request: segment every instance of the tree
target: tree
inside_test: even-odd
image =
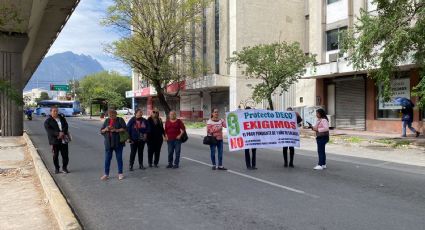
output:
[[[378,10],[372,12],[368,12],[362,9],[359,17],[353,28],[344,33],[342,45],[343,47],[342,52],[347,52],[351,63],[356,70],[367,70],[369,77],[376,81],[377,85],[382,87],[380,93],[383,98],[388,101],[392,95],[391,84],[391,79],[398,67],[401,63],[412,62],[421,70],[421,75],[419,84],[414,87],[414,95],[420,97],[419,106],[425,107],[425,80],[424,76],[425,58],[425,0],[374,0]]]
[[[208,0],[114,0],[115,4],[109,8],[107,16],[103,21],[104,25],[116,27],[127,32],[128,36],[114,42],[107,47],[107,51],[111,53],[119,59],[131,66],[136,73],[142,75],[140,76],[156,89],[158,99],[167,115],[171,109],[166,100],[166,96],[176,96],[178,92],[174,94],[167,93],[167,85],[174,83],[179,83],[187,77],[192,77],[204,71],[200,66],[197,60],[186,58],[186,54],[187,48],[194,44],[196,39],[195,32],[196,27],[202,19],[202,13],[204,9],[210,1]]]
[[[37,103],[44,100],[49,100],[51,99],[48,94],[47,92],[41,92],[40,95],[40,97],[35,100]]]
[[[116,72],[110,72],[104,71],[102,72],[96,73],[85,77],[79,81],[79,88],[76,90],[78,98],[84,107],[89,107],[92,99],[99,98],[104,98],[108,101],[108,105],[112,107],[118,108],[127,105],[125,96],[125,92],[131,90],[131,80],[128,76],[123,76]]]
[[[234,57],[229,58],[228,62],[238,64],[238,66],[244,68],[243,74],[250,78],[259,79],[263,81],[254,87],[252,98],[258,103],[262,100],[267,99],[270,110],[274,109],[272,98],[272,96],[279,87],[279,93],[281,94],[285,91],[304,74],[306,65],[313,64],[315,60],[314,56],[305,54],[297,42],[289,44],[286,42],[278,42],[280,43],[262,44],[251,47],[245,47],[240,51],[233,53]]]

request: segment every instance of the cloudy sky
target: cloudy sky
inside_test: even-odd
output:
[[[66,25],[49,51],[47,57],[56,53],[61,53],[67,51],[71,51],[75,53],[89,55],[98,60],[105,69],[118,71],[123,74],[130,74],[130,68],[112,57],[111,55],[104,52],[104,45],[120,38],[120,34],[112,28],[105,27],[100,24],[100,20],[105,17],[107,8],[114,2],[111,0],[82,0],[68,21]]]

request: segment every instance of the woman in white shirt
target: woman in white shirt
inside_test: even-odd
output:
[[[318,160],[318,165],[314,167],[314,170],[322,170],[327,168],[326,163],[326,158],[325,147],[326,145],[329,141],[329,125],[328,118],[327,118],[325,110],[319,108],[316,112],[316,116],[318,119],[315,125],[311,127],[315,132],[316,130],[316,137],[318,152],[319,162]]]

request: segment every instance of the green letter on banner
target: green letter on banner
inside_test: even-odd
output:
[[[227,118],[228,132],[229,135],[232,136],[238,136],[240,132],[240,128],[237,114],[231,113],[230,113]]]

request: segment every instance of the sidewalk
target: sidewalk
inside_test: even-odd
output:
[[[39,180],[35,171],[34,164],[29,154],[25,140],[21,137],[0,137],[0,225],[0,229],[4,230],[9,229],[38,229],[42,230],[47,229],[59,229],[55,218],[50,210],[50,206],[45,196]]]

